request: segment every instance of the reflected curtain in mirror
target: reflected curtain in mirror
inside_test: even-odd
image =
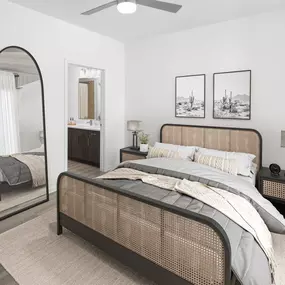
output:
[[[80,79],[79,82],[79,99],[78,97],[79,105],[79,118],[82,119],[95,119],[95,99],[94,82],[93,80],[87,81],[83,80],[85,79]]]
[[[80,118],[84,118],[82,119],[88,118],[88,85],[84,83],[79,83],[79,108]]]
[[[5,72],[0,70],[0,130],[0,155],[7,155],[19,152],[19,129],[18,106],[18,99],[16,95],[15,78],[13,73],[9,72]]]

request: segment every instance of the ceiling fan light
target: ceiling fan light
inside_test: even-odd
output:
[[[137,7],[136,3],[130,2],[126,1],[128,2],[122,2],[118,3],[117,8],[120,13],[125,14],[131,14],[136,12]]]

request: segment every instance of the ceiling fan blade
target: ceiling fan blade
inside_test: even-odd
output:
[[[157,9],[162,10],[173,13],[177,13],[182,7],[182,5],[174,4],[161,1],[151,0],[137,0],[137,4],[144,6],[145,6]]]
[[[110,7],[117,5],[117,1],[113,1],[108,3],[97,7],[82,13],[80,14],[83,15],[91,15],[98,12]]]

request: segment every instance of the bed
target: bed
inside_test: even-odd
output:
[[[46,182],[45,175],[45,157],[44,148],[42,145],[40,148],[34,149],[30,151],[18,154],[7,156],[0,156],[0,201],[1,199],[1,193],[23,189],[32,188],[30,189],[44,186]]]
[[[220,285],[224,284],[259,285],[270,285],[272,280],[272,272],[267,257],[261,247],[249,233],[213,208],[183,194],[171,191],[139,181],[124,179],[107,180],[103,179],[88,179],[66,172],[61,174],[58,179],[57,204],[58,222],[58,234],[62,234],[62,228],[65,227],[85,239],[159,284],[167,284]],[[255,162],[258,170],[262,164],[262,137],[256,130],[199,126],[178,125],[166,124],[161,127],[160,142],[186,146],[189,145],[220,150],[251,153],[256,156]],[[219,172],[208,171],[206,167],[193,163],[172,160],[168,162],[160,159],[149,159],[124,163],[118,167],[131,169],[145,173],[195,181],[229,191],[235,190],[236,184],[245,191],[252,191],[261,204],[265,204],[264,208],[270,208],[279,220],[283,218],[271,204],[263,199],[251,182],[237,178],[231,179]],[[249,200],[254,200],[252,196]]]

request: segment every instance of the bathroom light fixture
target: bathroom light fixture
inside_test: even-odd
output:
[[[136,1],[134,0],[126,0],[124,1],[118,1],[118,3],[117,8],[120,13],[125,14],[132,14],[136,12],[137,6]]]

